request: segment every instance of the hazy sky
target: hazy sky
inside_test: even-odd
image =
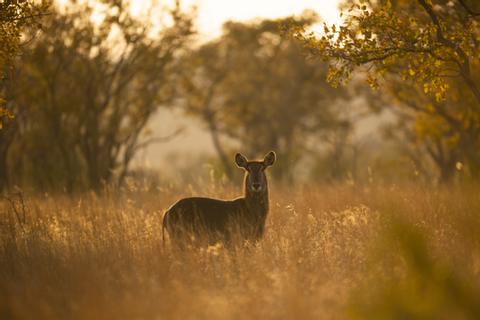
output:
[[[249,20],[258,17],[274,18],[286,16],[294,14],[299,14],[306,9],[312,9],[321,15],[322,18],[329,23],[335,23],[339,21],[339,13],[337,9],[338,0],[184,0],[181,2],[187,5],[198,4],[198,26],[201,33],[210,36],[216,36],[220,34],[222,24],[227,20]]]

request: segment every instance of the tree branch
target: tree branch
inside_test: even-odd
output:
[[[480,104],[480,90],[477,86],[476,82],[472,79],[470,65],[470,61],[468,56],[462,48],[455,43],[450,40],[443,34],[442,27],[440,21],[434,11],[432,7],[424,0],[417,0],[420,5],[422,6],[429,16],[435,27],[436,31],[437,39],[439,42],[452,49],[458,54],[462,61],[459,65],[460,70],[462,77]]]
[[[158,143],[162,143],[167,142],[176,137],[183,132],[184,132],[184,128],[179,128],[172,133],[166,136],[160,137],[153,137],[144,141],[141,143],[137,144],[134,148],[134,152],[140,151],[139,150],[147,147],[152,144]]]

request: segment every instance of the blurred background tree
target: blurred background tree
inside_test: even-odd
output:
[[[284,37],[281,26],[288,22],[305,28],[317,22],[317,16],[312,13],[306,13],[302,17],[273,20],[262,20],[249,23],[229,22],[224,25],[222,36],[207,43],[194,50],[184,62],[185,66],[181,89],[182,105],[187,112],[201,119],[210,132],[217,153],[222,162],[227,177],[232,178],[231,160],[222,141],[227,140],[251,156],[261,156],[268,150],[274,150],[278,153],[279,168],[272,173],[275,177],[292,181],[294,171],[301,159],[311,151],[317,152],[328,141],[335,144],[336,163],[340,163],[344,147],[350,135],[353,118],[352,112],[346,112],[345,104],[352,98],[348,88],[331,89],[324,80],[327,73],[326,63],[305,59],[301,46],[293,39]],[[341,172],[334,172],[332,176],[340,176]]]
[[[145,126],[158,108],[171,105],[174,91],[170,77],[175,71],[177,58],[193,33],[192,14],[183,12],[178,1],[174,7],[151,11],[158,15],[154,21],[161,25],[153,25],[153,19],[147,17],[133,18],[127,1],[104,1],[100,7],[89,4],[70,4],[65,14],[54,9],[44,23],[44,32],[36,37],[31,45],[23,53],[22,62],[10,84],[10,92],[15,107],[23,111],[18,123],[17,141],[8,149],[6,163],[10,163],[10,171],[15,173],[12,183],[27,183],[42,189],[65,187],[68,192],[84,188],[98,190],[102,183],[122,183],[134,154],[159,138],[146,136]],[[94,8],[100,11],[101,21],[93,21],[92,16]]]

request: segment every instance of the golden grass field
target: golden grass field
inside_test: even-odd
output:
[[[181,251],[162,247],[161,225],[163,212],[175,201],[183,196],[200,195],[222,198],[232,198],[240,194],[240,188],[211,186],[205,190],[189,188],[177,192],[173,188],[150,190],[132,187],[121,192],[105,191],[102,195],[88,194],[74,197],[24,194],[25,210],[15,195],[10,197],[16,206],[4,199],[0,205],[0,319],[480,319],[480,189],[475,187],[444,189],[413,185],[397,187],[365,186],[325,186],[273,187],[270,196],[271,207],[264,239],[259,243],[229,251],[220,246]]]

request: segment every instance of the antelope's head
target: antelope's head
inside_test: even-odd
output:
[[[270,166],[274,164],[276,157],[275,153],[272,151],[266,155],[262,161],[248,161],[246,157],[238,153],[235,156],[235,161],[238,167],[243,168],[246,172],[245,183],[246,191],[258,193],[267,190],[267,179],[265,173],[265,169]]]

